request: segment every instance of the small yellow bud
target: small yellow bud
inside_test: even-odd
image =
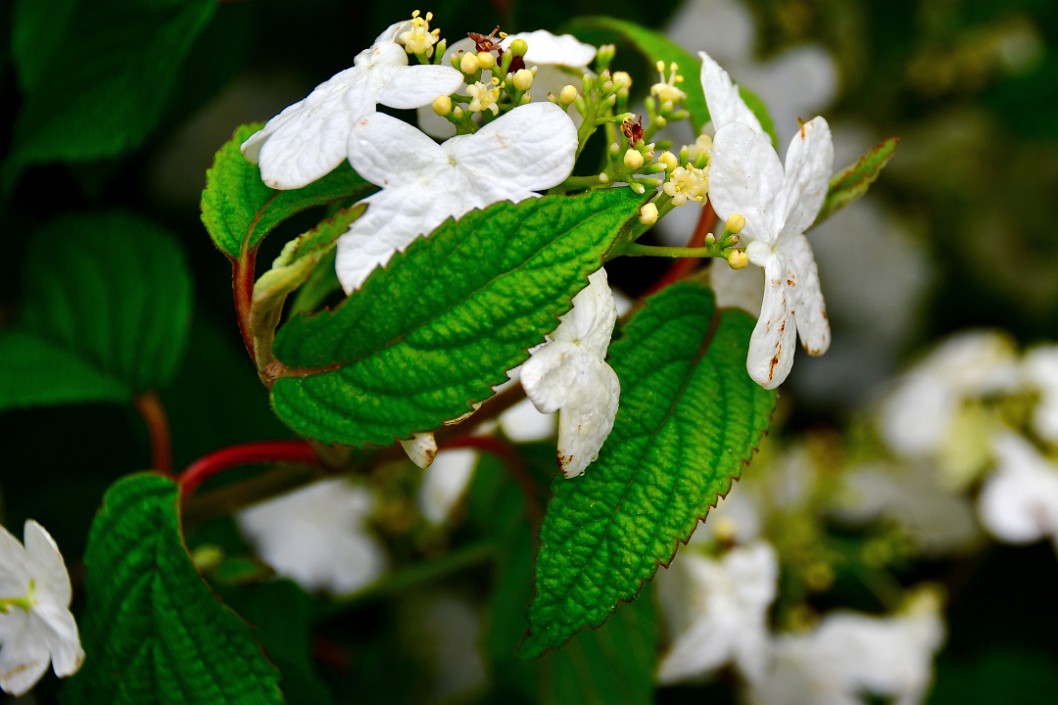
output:
[[[528,91],[522,95],[520,100],[520,104],[523,105],[529,104],[532,100],[531,95]]]
[[[509,49],[513,56],[518,57],[524,57],[527,51],[528,46],[525,40],[519,38],[513,41],[510,46]]]
[[[528,90],[533,84],[533,79],[534,77],[532,71],[523,68],[515,72],[512,81],[515,88],[520,91]]]
[[[623,159],[625,166],[630,170],[634,171],[642,167],[644,163],[644,155],[637,150],[633,149],[628,149],[625,153]]]
[[[730,267],[735,270],[743,269],[749,264],[748,257],[744,250],[733,250],[729,251],[727,260]]]
[[[559,96],[559,101],[565,106],[572,104],[578,96],[578,92],[575,86],[568,84],[561,89]]]
[[[704,239],[706,245],[713,245],[716,241],[715,236],[711,233],[707,233]]]
[[[664,61],[660,60],[659,59],[656,63],[656,70],[660,73],[664,73],[666,67]]]
[[[659,215],[657,207],[653,202],[644,205],[640,208],[638,221],[642,224],[649,226],[654,224],[657,222]]]
[[[451,113],[453,107],[451,98],[445,94],[435,99],[432,104],[432,108],[437,115],[444,117]]]
[[[478,52],[476,56],[478,60],[480,69],[488,70],[494,67],[496,64],[495,58],[491,52]]]
[[[657,161],[669,172],[673,171],[679,165],[679,161],[675,154],[670,151],[665,151],[659,156]]]
[[[465,113],[464,109],[460,106],[457,105],[452,111],[452,115],[457,119],[462,119]]]
[[[725,222],[725,229],[732,234],[740,233],[744,228],[746,224],[745,217],[739,213],[733,213]]]
[[[608,183],[609,181],[609,177],[607,173],[606,172],[602,172],[598,175],[598,179],[600,183]]]
[[[612,76],[613,85],[616,90],[627,90],[632,84],[631,76],[627,72],[621,71],[615,71]]]
[[[480,68],[480,63],[476,54],[464,53],[460,61],[459,70],[466,75],[474,75]]]

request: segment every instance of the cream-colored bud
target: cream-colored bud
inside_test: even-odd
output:
[[[512,82],[515,88],[520,91],[528,90],[533,84],[533,74],[531,70],[523,68],[515,72],[512,78]]]
[[[567,84],[561,90],[559,96],[559,101],[565,106],[572,104],[578,96],[578,92],[575,86]]]
[[[727,259],[729,265],[732,269],[737,270],[745,268],[749,262],[748,257],[744,250],[732,250],[728,252]]]
[[[465,113],[463,107],[458,105],[453,108],[452,115],[457,119],[462,119]]]
[[[616,90],[622,90],[630,88],[632,81],[631,75],[624,71],[617,71],[613,73],[612,78],[613,83]]]
[[[451,98],[445,94],[435,99],[432,104],[432,108],[437,115],[444,117],[451,113],[453,107]]]
[[[602,172],[598,175],[598,179],[600,183],[608,183],[610,179],[609,180],[609,176],[606,172]]]
[[[627,168],[634,171],[642,167],[644,163],[644,155],[637,150],[633,149],[629,149],[624,153],[623,162]]]
[[[493,68],[496,64],[496,60],[491,52],[479,52],[476,56],[478,60],[480,69],[487,70]]]
[[[716,240],[715,236],[711,233],[707,233],[704,239],[706,245],[710,246],[715,244]]]
[[[673,171],[679,165],[679,161],[675,154],[670,151],[665,151],[658,157],[657,161],[669,172]]]
[[[739,213],[733,213],[725,222],[725,229],[732,234],[740,233],[744,228],[746,224],[745,217]]]
[[[480,63],[476,54],[464,53],[460,61],[459,70],[466,75],[474,75],[480,68]]]
[[[644,205],[640,208],[638,221],[642,224],[649,226],[654,224],[657,222],[659,215],[657,207],[653,202]]]

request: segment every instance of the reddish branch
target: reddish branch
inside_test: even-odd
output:
[[[682,258],[676,260],[661,278],[646,291],[642,296],[649,296],[682,279],[695,270],[701,262],[700,258]],[[706,236],[710,233],[716,222],[716,216],[711,204],[707,202],[703,208],[695,229],[688,243],[687,247],[704,247]]]
[[[323,464],[309,443],[298,440],[277,440],[253,442],[224,448],[204,456],[187,467],[180,476],[178,480],[185,499],[195,492],[203,482],[227,469],[249,465],[282,462]]]
[[[233,291],[234,301],[240,333],[248,352],[256,367],[256,355],[254,347],[253,335],[250,329],[250,314],[252,303],[255,273],[256,250],[241,253],[239,259],[232,260],[233,268]]]
[[[143,419],[148,432],[151,450],[151,467],[167,475],[172,474],[172,459],[170,430],[166,413],[159,397],[155,391],[149,391],[133,398],[133,404]]]

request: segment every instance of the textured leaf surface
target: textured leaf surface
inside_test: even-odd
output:
[[[81,3],[75,10],[65,1],[57,6],[55,27],[39,14],[51,2],[33,2],[19,6],[22,23],[14,39],[26,93],[15,127],[15,149],[7,166],[8,175],[24,164],[57,161],[84,161],[114,155],[139,144],[158,122],[186,53],[210,20],[217,4],[214,0],[190,0],[178,3],[152,1],[105,0]],[[41,55],[32,51],[39,35],[48,31],[63,32],[59,41],[52,35],[41,43]]]
[[[229,141],[217,152],[212,168],[207,171],[207,183],[201,201],[202,219],[216,246],[231,259],[237,259],[242,252],[254,250],[268,233],[284,220],[303,210],[337,201],[361,198],[376,190],[375,186],[364,180],[345,164],[323,178],[301,189],[286,191],[273,190],[262,183],[258,166],[245,160],[239,148],[262,124],[241,125]]]
[[[174,482],[158,475],[138,474],[121,479],[108,491],[90,532],[85,558],[85,614],[81,621],[86,658],[82,671],[69,682],[64,694],[66,703],[106,703],[110,705],[190,704],[219,705],[282,703],[276,670],[267,662],[249,626],[217,599],[196,571],[183,543],[178,515],[178,488]]]
[[[753,320],[739,311],[716,312],[712,292],[698,285],[682,282],[652,297],[626,327],[623,337],[611,347],[610,363],[622,381],[621,406],[610,437],[581,480],[556,479],[540,535],[542,544],[536,564],[536,596],[529,611],[530,631],[520,651],[529,658],[562,644],[583,627],[602,625],[621,600],[632,600],[660,565],[669,563],[679,542],[688,540],[697,522],[729,487],[751,455],[767,425],[776,395],[759,387],[746,375],[745,362]]]
[[[427,431],[461,415],[492,394],[492,387],[506,380],[506,371],[526,360],[528,348],[541,342],[602,260],[622,226],[637,213],[641,199],[625,189],[609,189],[572,197],[546,197],[513,204],[504,202],[444,224],[430,237],[418,240],[365,282],[364,287],[332,312],[293,318],[277,333],[275,355],[288,369],[280,372],[272,390],[273,408],[299,434],[324,442],[352,445],[387,444],[416,432]]]
[[[183,357],[190,325],[192,301],[191,276],[180,248],[169,234],[147,221],[127,213],[113,212],[60,217],[37,231],[31,239],[27,254],[23,302],[12,328],[0,332],[0,409],[31,405],[93,401],[123,401],[140,392],[169,383]]]
[[[827,219],[830,215],[862,197],[894,155],[899,139],[890,137],[867,152],[854,163],[833,177],[830,181],[827,196],[814,224],[818,225]]]

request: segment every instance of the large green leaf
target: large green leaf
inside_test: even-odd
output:
[[[250,626],[218,600],[196,571],[183,543],[178,511],[179,491],[173,480],[147,473],[123,477],[108,491],[90,533],[84,562],[86,603],[81,623],[86,659],[80,673],[69,682],[63,694],[67,704],[138,705],[192,703],[199,705],[262,705],[282,703],[277,672],[266,660]]]
[[[862,197],[894,155],[899,138],[889,138],[866,152],[857,161],[840,172],[830,180],[827,196],[814,224],[819,225],[837,211]]]
[[[745,362],[753,320],[744,313],[732,310],[716,311],[712,291],[691,282],[673,285],[651,298],[626,327],[622,338],[611,347],[611,364],[622,382],[621,406],[610,437],[582,479],[568,480],[558,476],[540,533],[542,546],[537,559],[536,596],[529,611],[530,631],[520,651],[529,658],[561,645],[581,628],[602,624],[622,600],[632,600],[660,565],[669,563],[679,542],[688,540],[697,522],[726,493],[759,442],[773,410],[775,394],[759,387],[746,375]]]
[[[506,371],[526,360],[528,348],[542,341],[602,259],[625,223],[636,216],[642,199],[626,189],[606,189],[574,197],[559,196],[500,203],[444,224],[430,237],[419,240],[368,279],[363,288],[336,309],[311,317],[295,316],[277,333],[275,355],[283,364],[272,389],[273,406],[279,416],[299,434],[324,442],[352,445],[387,444],[412,433],[431,430],[467,412],[506,379]]]
[[[217,153],[212,168],[207,171],[207,182],[201,201],[202,219],[216,246],[231,259],[238,259],[241,254],[255,250],[265,236],[284,220],[303,210],[337,201],[359,199],[376,190],[375,186],[364,180],[345,164],[323,178],[301,189],[282,191],[269,188],[261,180],[258,167],[244,159],[239,146],[263,125],[257,123],[238,127],[233,136]]]
[[[159,121],[182,61],[194,41],[208,23],[217,5],[216,0],[189,0],[180,3],[115,0],[82,3],[73,10],[63,1],[54,30],[62,33],[60,41],[52,37],[41,43],[44,61],[31,51],[49,19],[40,15],[49,2],[21,3],[15,40],[25,90],[23,104],[15,125],[15,146],[6,167],[8,182],[24,164],[58,161],[85,161],[115,155],[140,144]]]
[[[141,392],[167,384],[175,373],[186,347],[192,308],[191,276],[179,245],[168,233],[140,217],[121,212],[70,215],[54,220],[33,234],[27,253],[23,302],[12,328],[0,332],[0,400],[0,409],[22,406],[91,401],[124,401]]]

